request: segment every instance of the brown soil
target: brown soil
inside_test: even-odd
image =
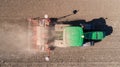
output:
[[[101,67],[102,64],[102,67],[118,67],[119,65],[120,59],[119,54],[120,56],[120,41],[119,35],[120,29],[120,23],[119,25],[120,19],[119,20],[120,14],[120,0],[0,0],[0,66],[3,67]],[[44,60],[44,56],[46,56],[46,54],[33,51],[35,50],[29,50],[28,33],[28,24],[26,19],[29,17],[42,17],[45,15],[43,14],[48,14],[50,18],[51,17],[56,18],[64,16],[72,13],[73,10],[79,10],[77,14],[61,19],[61,20],[66,21],[74,20],[79,19],[83,19],[87,21],[90,21],[94,19],[101,18],[99,17],[107,18],[106,21],[107,25],[112,26],[113,30],[113,32],[100,42],[96,43],[95,46],[91,47],[79,47],[61,48],[57,48],[52,52],[49,63]]]

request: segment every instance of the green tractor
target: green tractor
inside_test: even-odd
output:
[[[91,45],[94,45],[94,41],[99,41],[101,40],[104,39],[105,36],[105,33],[101,31],[91,31],[91,32],[84,32],[82,27],[78,27],[78,26],[66,26],[66,27],[62,27],[63,28],[63,32],[62,32],[63,34],[62,34],[63,39],[61,40],[62,43],[60,43],[68,46],[83,46],[84,43],[84,40],[89,40],[91,42]],[[62,25],[61,25],[62,26]],[[63,41],[62,41],[63,40]]]

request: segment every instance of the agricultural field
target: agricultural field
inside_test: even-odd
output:
[[[120,26],[119,21],[120,23],[120,0],[0,0],[0,67],[102,67],[119,67],[120,65],[120,38],[119,39],[120,33]],[[32,49],[31,50],[29,45],[31,44],[30,39],[28,35],[29,31],[27,18],[34,17],[39,17],[43,18],[45,14],[48,14],[50,18],[58,18],[66,16],[68,16],[59,20],[60,21],[71,21],[78,20],[86,22],[98,22],[98,27],[100,22],[104,22],[109,28],[105,27],[105,31],[109,32],[106,37],[102,41],[98,42],[93,46],[85,47],[76,47],[58,48],[60,47],[55,48],[55,50],[51,52],[50,61],[46,62],[44,58],[47,54],[45,53],[36,52],[36,51]],[[78,10],[77,14],[73,15],[69,15],[71,14],[73,10]],[[104,20],[102,21],[99,19],[103,18]]]

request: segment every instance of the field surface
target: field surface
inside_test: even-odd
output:
[[[120,65],[120,37],[120,23],[119,25],[120,19],[120,0],[0,0],[0,67],[119,67]],[[47,54],[36,52],[33,50],[29,50],[29,44],[31,44],[27,41],[29,40],[28,33],[28,25],[27,18],[32,17],[44,17],[44,13],[49,15],[49,17],[57,18],[65,16],[71,14],[73,10],[79,10],[77,14],[69,16],[65,18],[61,19],[61,21],[81,20],[86,20],[86,22],[92,21],[94,19],[100,19],[101,17],[105,19],[106,25],[111,26],[112,30],[111,32],[103,41],[95,43],[96,44],[92,47],[81,47],[61,48],[56,48],[51,54],[50,61],[48,62],[45,61],[44,58]]]

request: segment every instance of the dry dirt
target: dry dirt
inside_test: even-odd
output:
[[[120,19],[120,0],[0,0],[0,67],[119,67],[120,65],[120,48],[120,37],[119,39],[120,33],[119,35],[120,29],[120,23],[119,25]],[[107,18],[106,21],[107,25],[112,26],[113,30],[113,32],[102,41],[95,44],[95,46],[91,47],[81,47],[61,48],[57,48],[52,52],[49,63],[44,60],[44,56],[47,54],[36,52],[33,50],[29,50],[29,44],[31,44],[27,41],[29,40],[28,33],[28,24],[26,19],[29,17],[42,17],[45,15],[43,14],[48,14],[50,18],[51,17],[58,18],[72,13],[73,10],[78,10],[80,11],[76,14],[62,19],[64,21],[70,20],[83,19],[87,21],[91,21],[92,19],[101,18],[99,17]]]

